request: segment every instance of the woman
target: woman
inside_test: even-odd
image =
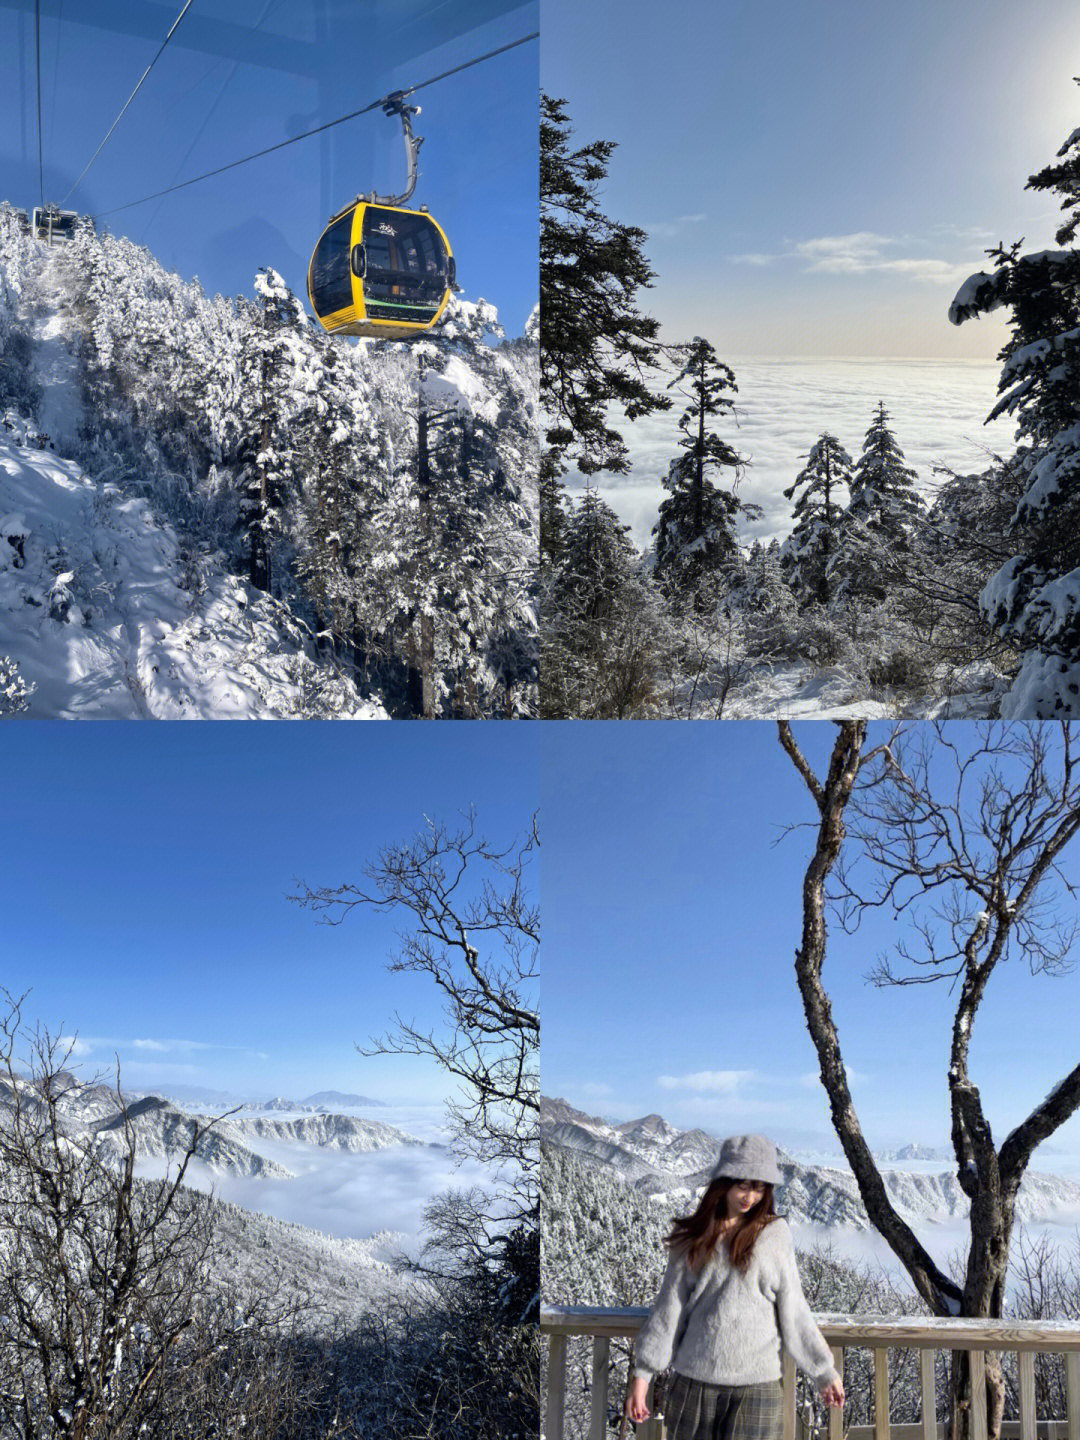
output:
[[[782,1422],[780,1340],[798,1364],[812,1376],[828,1405],[844,1404],[843,1386],[828,1345],[814,1320],[800,1286],[790,1229],[774,1210],[773,1187],[781,1181],[774,1144],[764,1137],[750,1135],[725,1139],[711,1180],[694,1214],[677,1220],[665,1242],[671,1254],[661,1288],[635,1343],[635,1364],[625,1412],[632,1421],[647,1420],[646,1395],[650,1378],[671,1364],[675,1371],[666,1407],[670,1440],[779,1440]]]

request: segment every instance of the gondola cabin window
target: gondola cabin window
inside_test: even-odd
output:
[[[351,211],[329,226],[320,240],[312,260],[310,270],[310,289],[313,298],[318,297],[317,309],[320,315],[328,316],[353,307],[353,296],[350,269],[350,243],[353,215]]]

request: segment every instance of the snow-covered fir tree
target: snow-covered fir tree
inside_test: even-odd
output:
[[[318,344],[309,372],[310,406],[303,412],[304,423],[300,439],[302,480],[297,523],[298,568],[317,607],[322,624],[337,643],[365,654],[369,646],[360,616],[362,595],[375,557],[373,517],[388,490],[385,459],[371,412],[367,379],[343,362],[344,349],[329,339]]]
[[[648,704],[657,682],[657,666],[665,641],[661,599],[629,537],[628,529],[591,487],[566,513],[561,564],[545,576],[542,672],[542,711],[546,718],[628,718]]]
[[[258,271],[255,288],[260,300],[241,351],[241,383],[248,402],[248,444],[241,454],[243,498],[241,517],[246,532],[251,583],[262,590],[271,589],[271,553],[275,539],[286,532],[285,510],[299,485],[290,437],[292,424],[314,398],[296,383],[295,369],[303,361],[300,332],[309,326],[303,308],[276,271],[268,268]]]
[[[1011,310],[1011,335],[999,358],[1004,361],[998,388],[1000,397],[989,418],[1005,414],[1015,415],[1026,484],[1013,521],[1026,532],[1023,548],[1011,556],[986,585],[980,598],[985,615],[1024,652],[1019,671],[1001,713],[1016,716],[1068,716],[1080,713],[1080,249],[1074,244],[1080,224],[1080,127],[1072,132],[1058,152],[1058,161],[1028,179],[1028,188],[1056,193],[1067,216],[1056,232],[1057,248],[1022,254],[1020,242],[988,252],[995,261],[995,271],[971,276],[956,295],[948,315],[954,323],[1003,307]]]
[[[896,570],[910,546],[911,533],[925,509],[915,488],[916,472],[907,464],[888,423],[889,415],[880,401],[849,482],[850,500],[841,517],[836,556],[832,566],[836,593],[882,600],[896,584]]]
[[[24,713],[28,708],[29,697],[33,687],[27,685],[14,661],[8,656],[0,655],[0,716]]]
[[[710,424],[731,412],[734,404],[727,392],[737,391],[733,371],[719,360],[712,345],[700,336],[674,349],[681,366],[668,388],[676,388],[688,402],[679,420],[682,453],[673,460],[662,482],[669,495],[661,502],[655,533],[655,569],[658,581],[677,608],[701,608],[721,573],[737,554],[735,522],[740,512],[749,515],[760,514],[760,509],[739,500],[734,487],[745,460]],[[731,486],[715,484],[713,473],[734,470]]]
[[[810,449],[805,467],[784,494],[789,499],[798,494],[794,509],[795,527],[782,548],[782,563],[792,588],[802,603],[818,602],[827,605],[834,592],[835,583],[831,571],[837,551],[840,520],[843,508],[842,491],[851,485],[852,458],[835,437],[826,431]]]

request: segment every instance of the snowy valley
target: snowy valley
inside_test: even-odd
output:
[[[104,1083],[83,1083],[65,1074],[57,1110],[73,1153],[90,1149],[113,1167],[120,1167],[130,1144],[135,1144],[137,1176],[149,1181],[173,1174],[199,1131],[186,1181],[211,1197],[216,1229],[215,1269],[219,1277],[315,1301],[315,1312],[346,1323],[372,1303],[424,1298],[427,1284],[397,1269],[394,1257],[417,1250],[417,1210],[431,1198],[430,1191],[400,1207],[401,1227],[393,1226],[391,1213],[343,1215],[342,1207],[363,1196],[365,1157],[387,1162],[371,1178],[374,1185],[386,1188],[390,1172],[399,1170],[405,1186],[429,1178],[433,1189],[450,1165],[446,1147],[380,1121],[308,1107],[306,1113],[261,1114],[260,1101],[241,1104],[219,1119],[186,1111],[161,1095],[123,1093],[123,1108],[116,1090]],[[301,1207],[309,1206],[313,1225],[277,1216],[292,1207],[271,1202],[261,1211],[259,1201],[295,1187]],[[18,1103],[33,1108],[39,1101],[33,1085],[0,1081],[0,1113]],[[313,1201],[320,1184],[327,1193],[351,1185],[353,1190],[321,1208]],[[232,1203],[235,1194],[256,1203]]]

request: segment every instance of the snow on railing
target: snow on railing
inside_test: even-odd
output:
[[[987,1418],[984,1368],[986,1351],[1008,1351],[1017,1353],[1019,1377],[1019,1422],[1005,1422],[1003,1435],[1016,1434],[1019,1440],[1037,1440],[1035,1397],[1035,1357],[1039,1352],[1065,1355],[1067,1410],[1060,1440],[1080,1440],[1080,1323],[1074,1320],[990,1321],[928,1317],[857,1317],[818,1313],[815,1318],[832,1348],[837,1369],[843,1374],[845,1348],[869,1349],[873,1355],[874,1421],[868,1432],[876,1440],[940,1440],[936,1411],[935,1362],[937,1351],[970,1351],[972,1390],[971,1440],[987,1440]],[[634,1337],[648,1314],[647,1308],[612,1308],[573,1306],[543,1306],[539,1327],[549,1338],[545,1419],[541,1440],[604,1440],[607,1435],[609,1359],[611,1339]],[[895,1348],[919,1351],[922,1420],[915,1426],[890,1426],[888,1351]],[[566,1346],[569,1336],[593,1337],[588,1428],[581,1436],[566,1432]],[[795,1365],[786,1351],[782,1358],[783,1440],[797,1440]],[[845,1431],[842,1410],[831,1408],[828,1417],[828,1440],[852,1440],[858,1430]],[[636,1440],[664,1440],[662,1416],[636,1426]]]

